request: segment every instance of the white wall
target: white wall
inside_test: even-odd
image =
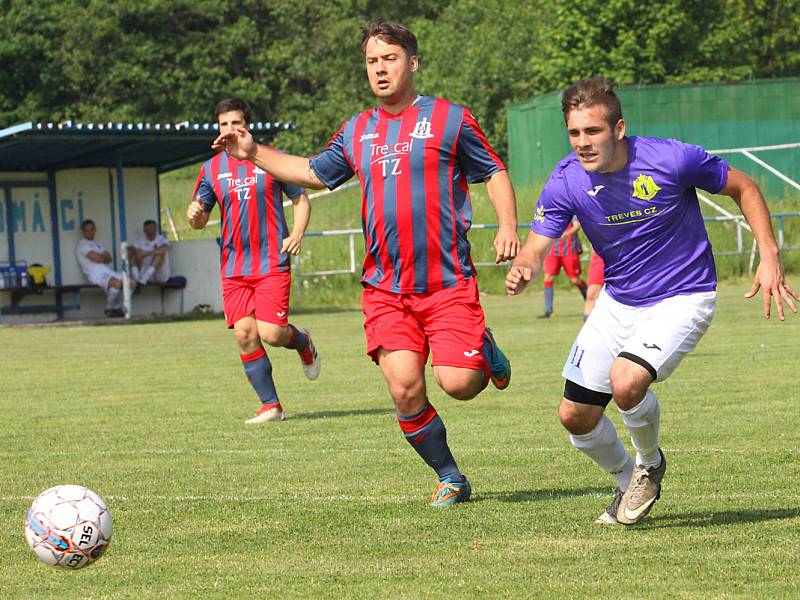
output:
[[[222,299],[219,252],[219,246],[215,240],[188,240],[177,242],[170,242],[170,262],[173,273],[187,277],[187,286],[184,292],[184,304],[187,312],[199,304],[209,304],[214,312],[222,312]],[[169,314],[173,314],[178,311],[174,304],[178,299],[172,297]]]

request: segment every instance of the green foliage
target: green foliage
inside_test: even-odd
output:
[[[133,3],[122,0],[40,0],[34,3],[6,0],[0,3],[0,61],[4,83],[0,92],[0,127],[27,120],[131,121],[208,121],[215,103],[224,96],[239,95],[251,101],[258,121],[293,121],[298,129],[281,133],[274,143],[296,154],[318,152],[345,118],[374,103],[365,80],[360,47],[360,28],[369,20],[381,17],[406,23],[419,35],[421,53],[418,90],[446,97],[470,107],[502,156],[506,148],[506,105],[561,88],[577,78],[600,73],[622,84],[678,82],[800,75],[800,46],[796,43],[800,22],[800,0],[656,0],[644,3],[633,0],[587,0],[579,4],[566,0],[447,0],[336,0],[328,3],[309,0],[148,0]]]

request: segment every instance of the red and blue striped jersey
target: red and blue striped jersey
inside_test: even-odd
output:
[[[280,252],[282,240],[289,235],[283,207],[283,192],[290,198],[295,198],[303,192],[302,188],[280,182],[251,162],[238,160],[225,152],[221,152],[204,163],[198,175],[193,198],[202,203],[204,210],[209,213],[217,202],[220,207],[221,234],[220,243],[221,270],[223,278],[265,274],[277,271],[287,271],[291,268],[288,254]]]
[[[345,122],[322,153],[310,159],[311,167],[320,180],[332,190],[356,174],[362,187],[362,226],[366,247],[366,253],[361,280],[363,284],[395,293],[427,293],[454,286],[459,282],[475,276],[467,234],[472,222],[472,212],[468,184],[485,180],[505,167],[490,145],[471,113],[465,108],[440,98],[422,96],[402,112],[394,116],[378,107],[362,112]]]
[[[551,245],[550,254],[553,256],[560,257],[583,253],[582,245],[577,231],[567,236],[559,238],[554,240]]]

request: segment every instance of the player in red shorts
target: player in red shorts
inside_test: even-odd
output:
[[[584,321],[586,320],[593,309],[604,283],[604,260],[593,250],[588,270],[587,279],[588,287],[587,285],[584,309]]]
[[[416,94],[413,78],[418,66],[417,39],[407,28],[387,22],[370,23],[363,31],[362,43],[368,80],[380,104],[345,121],[323,152],[311,159],[284,155],[256,144],[244,128],[219,137],[213,145],[251,161],[279,179],[309,188],[335,188],[356,175],[362,187],[362,221],[367,251],[362,276],[367,351],[385,376],[403,435],[440,479],[429,504],[437,508],[469,500],[472,486],[459,469],[447,443],[445,426],[426,396],[425,365],[430,353],[436,382],[449,396],[466,401],[476,396],[491,381],[502,390],[510,381],[510,366],[485,324],[467,237],[472,215],[468,183],[484,182],[498,217],[499,229],[494,241],[497,263],[516,256],[520,244],[516,229],[516,202],[508,174],[469,110],[440,98]]]
[[[545,313],[539,318],[551,318],[554,313],[554,294],[553,281],[563,268],[572,283],[578,288],[585,300],[587,292],[586,283],[580,278],[581,272],[580,256],[582,248],[578,232],[581,226],[577,220],[573,220],[572,224],[567,228],[559,239],[553,241],[549,253],[544,260],[544,287]]]
[[[320,361],[309,333],[289,323],[290,269],[289,254],[297,255],[310,217],[310,201],[302,188],[280,182],[250,162],[239,160],[224,151],[205,162],[199,173],[192,201],[187,211],[190,224],[195,229],[205,228],[214,205],[219,203],[221,216],[221,267],[223,303],[227,326],[233,330],[237,340],[245,373],[261,402],[260,410],[246,424],[285,420],[285,412],[279,400],[272,375],[272,366],[262,344],[293,349],[299,353],[306,378],[314,380],[319,376]],[[247,128],[252,121],[250,105],[238,98],[229,98],[218,103],[215,113],[221,134],[237,127]],[[294,212],[293,231],[288,230],[283,208],[283,193],[291,199]]]

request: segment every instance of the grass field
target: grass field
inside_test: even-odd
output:
[[[473,501],[440,512],[425,506],[436,480],[400,435],[380,373],[363,354],[360,311],[298,313],[292,320],[312,330],[324,364],[320,380],[305,382],[296,354],[283,350],[271,352],[278,387],[289,417],[287,422],[254,428],[242,424],[258,406],[243,376],[234,343],[221,318],[110,326],[1,328],[0,459],[0,598],[341,598],[526,598],[798,598],[800,530],[798,399],[799,316],[764,323],[758,303],[741,300],[747,282],[722,285],[716,319],[708,335],[670,380],[655,386],[662,403],[662,444],[670,462],[662,497],[650,517],[636,528],[602,528],[591,523],[609,502],[613,482],[570,445],[556,418],[563,360],[580,323],[578,294],[565,291],[556,294],[557,319],[540,321],[541,294],[532,291],[519,298],[484,296],[489,321],[515,367],[511,387],[503,393],[491,388],[469,403],[460,403],[431,388],[430,398],[445,420],[454,454],[474,485]],[[81,571],[67,572],[45,567],[29,552],[22,535],[24,512],[34,495],[58,483],[78,483],[96,490],[109,504],[115,523],[110,550],[99,563]]]

